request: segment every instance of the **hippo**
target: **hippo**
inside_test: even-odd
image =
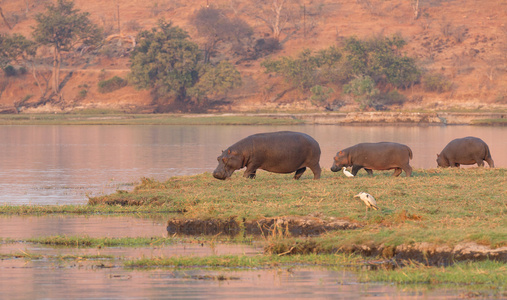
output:
[[[339,171],[344,167],[352,166],[352,174],[355,176],[360,169],[363,168],[367,171],[368,175],[373,175],[372,170],[386,170],[395,169],[393,176],[399,176],[402,172],[403,169],[407,177],[411,176],[412,169],[408,161],[413,158],[412,150],[407,146],[402,144],[391,142],[381,142],[377,143],[361,143],[339,151],[335,157],[331,171],[335,172]]]
[[[460,164],[467,165],[471,165],[476,163],[480,167],[484,166],[484,160],[488,163],[491,168],[494,168],[494,163],[488,146],[484,141],[479,138],[471,136],[467,137],[455,139],[447,144],[440,154],[437,154],[437,163],[438,167],[459,167]]]
[[[305,171],[307,167],[311,169],[314,175],[314,179],[319,179],[321,174],[321,168],[319,164],[321,152],[318,142],[308,135],[303,133],[286,131],[266,133],[254,134],[243,139],[234,144],[227,149],[217,158],[218,162],[218,166],[213,173],[213,177],[223,180],[231,177],[232,173],[236,170],[246,167],[243,177],[255,178],[257,168],[276,173],[290,173],[295,172],[294,179],[299,179]]]

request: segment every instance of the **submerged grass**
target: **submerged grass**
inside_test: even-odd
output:
[[[330,267],[339,266],[339,267],[356,265],[357,266],[361,264],[362,260],[360,256],[354,255],[338,254],[334,255],[330,254],[322,255],[311,254],[309,255],[294,255],[290,256],[270,255],[259,255],[255,256],[239,255],[214,255],[202,257],[188,256],[157,257],[153,258],[143,258],[127,261],[123,264],[128,267],[147,268],[158,268],[162,267],[167,268],[197,268],[201,267],[224,268],[270,268],[282,266],[292,266],[296,265],[301,266],[325,266]]]
[[[484,285],[505,290],[507,287],[507,267],[504,263],[487,260],[476,262],[461,262],[448,267],[433,267],[427,266],[417,263],[412,263],[402,268],[388,269],[378,269],[374,271],[368,270],[362,270],[359,274],[359,280],[363,282],[394,282],[398,284],[451,284],[461,285],[465,284]]]
[[[404,285],[408,284],[455,285],[467,285],[485,288],[493,288],[498,291],[504,291],[507,287],[507,268],[504,263],[492,261],[470,262],[457,263],[448,267],[440,267],[428,266],[410,261],[407,266],[394,268],[369,268],[363,258],[357,255],[341,254],[326,254],[292,255],[288,256],[272,255],[253,256],[237,255],[205,256],[207,257],[182,256],[143,258],[125,261],[124,266],[131,268],[169,268],[174,269],[191,268],[238,269],[279,268],[284,267],[288,268],[296,266],[301,267],[324,267],[328,269],[348,270],[356,273],[360,282],[391,282]]]
[[[152,237],[148,238],[144,237],[134,237],[110,238],[106,237],[102,238],[98,238],[73,236],[51,236],[47,237],[38,237],[26,239],[26,242],[33,243],[55,246],[76,247],[111,247],[126,246],[130,247],[151,246],[169,245],[175,243],[174,239],[162,237]]]
[[[26,215],[41,216],[54,214],[87,215],[121,215],[158,216],[162,215],[166,218],[168,214],[175,213],[181,213],[178,211],[171,211],[165,206],[151,206],[145,205],[141,206],[109,205],[105,204],[92,206],[88,205],[18,205],[14,206],[3,204],[5,205],[0,205],[0,215]]]

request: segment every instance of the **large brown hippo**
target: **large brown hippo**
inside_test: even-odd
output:
[[[494,168],[494,163],[488,146],[484,141],[479,138],[469,136],[469,137],[455,139],[447,144],[440,154],[437,154],[437,165],[440,167],[459,167],[460,164],[467,165],[471,165],[476,163],[480,167],[484,166],[484,160],[488,163],[490,167]]]
[[[255,178],[256,170],[261,169],[271,172],[278,173],[289,173],[296,172],[293,179],[299,179],[305,171],[307,167],[311,169],[314,175],[314,179],[320,179],[321,169],[319,163],[321,151],[318,143],[313,138],[306,134],[302,133],[286,131],[279,132],[254,134],[239,141],[224,151],[217,159],[219,164],[212,174],[215,178],[223,180],[231,177],[232,173],[236,170],[246,167],[243,177]]]
[[[411,149],[407,146],[402,144],[390,142],[380,142],[378,143],[361,143],[342,150],[338,152],[334,159],[333,165],[331,169],[334,172],[340,171],[344,167],[352,166],[352,174],[355,176],[360,169],[364,168],[369,175],[373,175],[372,170],[386,170],[395,169],[393,176],[399,176],[404,169],[407,177],[412,175],[412,169],[408,162],[413,156]]]

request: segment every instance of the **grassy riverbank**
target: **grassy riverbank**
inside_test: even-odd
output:
[[[208,173],[192,176],[173,177],[163,182],[145,178],[131,191],[119,191],[110,195],[90,198],[88,205],[57,206],[0,206],[0,215],[16,215],[78,214],[83,215],[132,215],[168,220],[173,232],[166,238],[99,238],[55,236],[26,239],[21,242],[64,247],[153,247],[188,241],[210,244],[219,243],[250,243],[254,240],[263,246],[264,255],[235,255],[200,257],[146,257],[125,261],[112,258],[112,263],[131,268],[264,268],[300,266],[323,266],[327,268],[347,268],[356,272],[361,281],[394,282],[401,284],[469,284],[472,289],[493,290],[495,295],[504,295],[507,287],[505,258],[507,243],[507,169],[470,168],[466,169],[442,169],[414,170],[413,177],[391,177],[391,172],[375,172],[375,177],[368,177],[362,170],[355,179],[346,178],[343,174],[324,171],[320,180],[313,181],[311,172],[307,172],[299,181],[292,180],[292,175],[273,174],[261,171],[254,180],[242,178],[242,172],[236,172],[231,180],[221,181],[215,179]],[[362,190],[375,196],[381,210],[366,212],[364,204],[353,196]],[[197,235],[187,236],[177,232],[193,232]],[[13,255],[30,259],[30,254]],[[3,243],[14,242],[5,239]]]
[[[22,114],[0,115],[0,125],[295,125],[304,123],[305,121],[285,116],[241,115],[195,115],[173,114],[126,114],[113,112],[95,113],[88,114]]]
[[[503,112],[349,112],[300,112],[242,113],[220,114],[133,114],[114,111],[93,111],[87,111],[70,113],[48,114],[0,114],[0,125],[286,125],[309,124],[337,124],[348,125],[353,124],[376,125],[396,124],[415,125],[472,125],[503,126],[507,125],[507,120]]]
[[[471,169],[442,169],[416,170],[411,178],[400,177],[392,178],[389,172],[378,172],[371,178],[361,171],[358,177],[352,179],[346,178],[341,173],[323,172],[322,180],[312,181],[310,171],[299,181],[292,180],[290,175],[280,175],[262,172],[253,180],[242,179],[241,172],[236,172],[231,180],[223,181],[216,180],[209,174],[172,178],[165,182],[146,179],[131,192],[122,191],[106,196],[91,198],[89,203],[129,206],[152,206],[156,209],[182,212],[177,219],[222,220],[255,220],[287,216],[310,217],[305,220],[321,220],[328,223],[340,220],[359,225],[354,230],[332,231],[311,239],[317,246],[318,251],[329,252],[354,244],[390,245],[394,246],[424,242],[453,247],[460,243],[471,242],[495,248],[507,246],[506,169],[475,168]],[[382,211],[365,212],[365,205],[353,196],[361,191],[365,191],[375,196]],[[285,236],[288,243],[298,243],[297,238]]]

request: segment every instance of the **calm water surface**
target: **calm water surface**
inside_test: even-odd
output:
[[[458,289],[445,291],[440,290],[420,291],[403,290],[393,286],[374,283],[361,285],[350,273],[339,271],[325,271],[300,269],[288,270],[277,269],[273,270],[213,271],[192,269],[184,270],[128,270],[90,265],[63,262],[57,265],[51,265],[44,261],[24,262],[11,260],[2,262],[0,269],[0,298],[5,299],[462,299],[466,292]],[[214,280],[209,278],[221,276],[231,279],[227,280]]]
[[[216,166],[216,158],[220,152],[240,139],[255,133],[290,130],[308,133],[319,142],[322,150],[321,167],[329,168],[337,151],[360,142],[394,141],[409,145],[414,153],[413,168],[434,168],[436,155],[451,139],[471,135],[479,137],[488,143],[497,167],[507,167],[507,128],[458,126],[438,127],[406,127],[402,126],[368,127],[359,126],[304,125],[300,126],[0,126],[0,204],[86,204],[87,196],[113,192],[117,189],[128,189],[143,176],[163,180],[173,176],[211,172]],[[468,295],[465,289],[433,289],[418,291],[377,283],[361,284],[351,272],[296,268],[292,269],[215,271],[204,269],[170,270],[131,270],[117,267],[109,262],[84,261],[7,259],[0,261],[0,299],[168,299],[237,299],[241,298],[292,299],[342,298],[347,299],[455,299]],[[131,217],[77,216],[54,216],[34,217],[0,216],[0,239],[20,240],[35,237],[60,235],[102,237],[166,237],[165,221]],[[29,253],[49,255],[65,255],[104,254],[129,259],[143,257],[238,254],[259,255],[260,249],[253,246],[181,244],[159,247],[114,247],[105,249],[91,248],[54,248],[20,242],[0,243],[0,253]],[[213,276],[224,276],[232,279],[223,281],[212,280]]]
[[[87,194],[92,196],[113,192],[117,189],[128,189],[142,177],[147,177],[162,180],[178,175],[187,175],[213,171],[216,166],[216,157],[226,148],[242,138],[255,133],[288,130],[308,133],[318,141],[322,149],[321,166],[325,168],[331,167],[333,157],[337,151],[360,142],[392,141],[407,144],[412,148],[414,155],[411,165],[415,168],[436,168],[436,156],[451,139],[472,135],[482,138],[489,145],[497,167],[507,167],[507,127],[441,126],[420,127],[416,126],[351,126],[317,125],[275,126],[66,126],[55,126],[0,126],[0,203],[16,205],[23,204],[82,204],[87,202]]]

